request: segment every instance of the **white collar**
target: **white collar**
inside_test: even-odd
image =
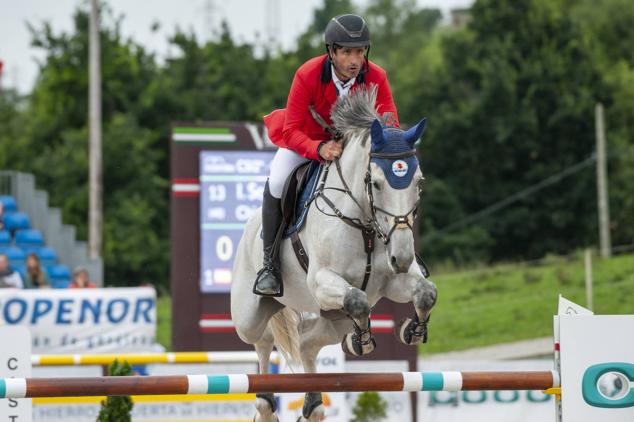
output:
[[[334,83],[340,95],[344,95],[343,96],[347,95],[350,89],[354,84],[356,80],[356,77],[351,78],[345,83],[340,80],[337,76],[335,71],[334,66],[331,65],[331,69],[332,77]]]

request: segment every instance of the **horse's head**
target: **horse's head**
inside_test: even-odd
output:
[[[378,116],[375,106],[377,87],[373,85],[368,89],[358,89],[350,95],[339,98],[331,113],[331,117],[336,128],[343,134],[344,150],[341,160],[349,173],[350,180],[356,180],[359,184],[351,183],[354,195],[360,196],[364,184],[371,213],[371,224],[378,235],[387,246],[389,264],[396,273],[407,272],[415,257],[413,226],[423,178],[416,155],[414,144],[422,135],[426,127],[425,119],[407,131],[385,125],[386,118]],[[367,165],[363,183],[358,167]],[[358,160],[361,155],[365,156],[365,161]]]
[[[386,245],[389,264],[396,273],[408,272],[415,256],[413,227],[422,186],[423,178],[416,155],[414,144],[422,135],[426,127],[426,119],[421,120],[417,125],[406,131],[393,127],[384,127],[378,119],[371,124],[371,141],[370,158],[366,180],[366,185],[376,232]]]

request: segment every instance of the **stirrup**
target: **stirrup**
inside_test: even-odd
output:
[[[252,291],[256,295],[267,297],[282,297],[284,292],[283,282],[281,278],[281,274],[271,265],[266,265],[258,271],[256,279]],[[272,286],[277,288],[272,292],[266,292],[262,291],[259,285],[261,279],[267,275],[268,272],[268,277],[274,278],[277,282],[277,286]]]

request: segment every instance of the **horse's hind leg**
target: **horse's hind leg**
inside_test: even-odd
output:
[[[417,267],[416,270],[410,270],[408,274],[398,275],[393,279],[389,281],[384,289],[384,296],[391,300],[400,303],[412,302],[415,309],[415,313],[412,317],[401,320],[395,327],[395,334],[399,340],[405,344],[411,345],[423,343],[427,342],[427,325],[431,311],[436,302],[437,296],[437,290],[435,284],[421,275]]]
[[[376,344],[370,330],[370,306],[365,292],[351,285],[344,279],[332,270],[322,267],[309,282],[314,295],[322,310],[326,311],[333,310],[343,310],[354,322],[354,333],[350,333],[343,337],[342,346],[345,353],[357,356],[365,355],[375,350]]]
[[[256,396],[256,414],[254,418],[254,422],[277,422],[279,418],[274,414],[277,410],[277,402],[273,393],[258,393]],[[259,374],[268,374],[270,367],[270,356],[272,352],[274,344],[274,339],[270,329],[267,328],[259,341],[254,344],[258,356],[259,364]]]
[[[270,356],[274,343],[273,335],[267,324],[272,316],[283,308],[283,305],[270,298],[258,298],[250,292],[236,295],[232,291],[232,318],[239,337],[246,343],[253,344],[258,355],[260,373],[268,373]],[[256,399],[256,414],[254,418],[254,422],[277,422],[279,418],[275,415],[276,407],[276,402],[273,394],[257,394]]]
[[[322,318],[316,317],[314,318],[303,318],[299,328],[300,334],[300,349],[302,364],[305,372],[310,373],[316,373],[316,364],[317,356],[322,347],[326,345],[335,343],[341,338],[331,322]],[[325,413],[325,408],[323,404],[321,392],[306,392],[304,400],[304,404],[302,410],[302,415],[297,422],[317,422],[321,420]]]

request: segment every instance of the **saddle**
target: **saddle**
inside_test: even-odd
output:
[[[281,202],[284,229],[283,234],[284,239],[292,236],[292,234],[298,232],[304,225],[308,211],[307,203],[312,196],[316,188],[322,168],[319,162],[311,160],[296,167],[287,178],[282,195]]]
[[[294,169],[286,180],[281,199],[282,221],[276,235],[274,247],[277,252],[279,250],[282,240],[290,237],[295,254],[304,271],[308,271],[308,257],[299,237],[298,233],[305,223],[309,208],[307,205],[312,197],[317,187],[323,167],[319,162],[311,160],[298,166]]]

